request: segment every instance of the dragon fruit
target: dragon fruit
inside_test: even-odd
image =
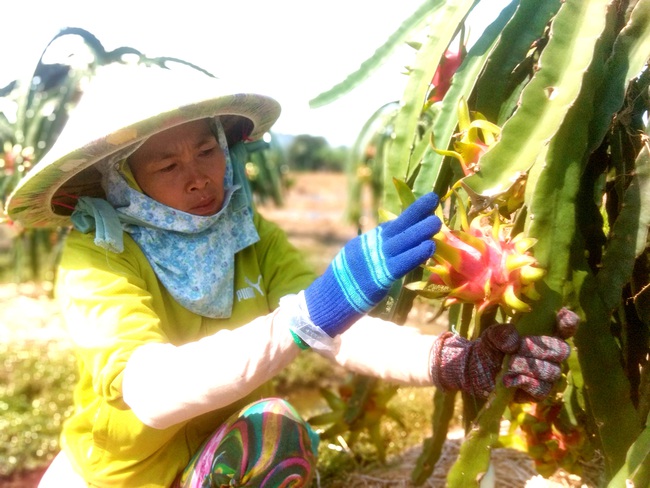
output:
[[[441,59],[436,71],[431,82],[432,88],[429,98],[429,102],[437,102],[442,101],[444,97],[451,85],[451,81],[454,74],[462,63],[463,59],[461,51],[447,50]]]
[[[537,262],[530,252],[536,240],[520,234],[510,236],[512,225],[503,223],[497,211],[486,214],[480,214],[468,222],[464,209],[459,206],[459,215],[461,222],[461,230],[453,230],[444,224],[441,230],[434,238],[436,245],[436,252],[424,268],[431,273],[427,281],[407,285],[412,289],[425,296],[432,298],[444,298],[444,305],[448,306],[457,303],[473,303],[477,308],[476,320],[478,324],[482,314],[491,307],[498,306],[507,315],[530,311],[531,307],[524,299],[534,300],[540,298],[533,284],[544,276],[545,270],[539,267]]]

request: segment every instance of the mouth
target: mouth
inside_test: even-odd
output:
[[[189,209],[189,213],[196,215],[206,216],[216,214],[220,209],[220,204],[216,198],[208,198],[200,201],[198,204]]]

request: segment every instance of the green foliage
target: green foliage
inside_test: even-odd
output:
[[[364,189],[368,188],[371,199],[372,216],[375,220],[379,217],[377,213],[383,190],[383,162],[386,157],[384,153],[387,146],[387,140],[391,135],[391,130],[377,130],[377,128],[389,128],[391,120],[395,115],[399,105],[395,102],[391,102],[379,108],[364,125],[349,155],[347,167],[349,185],[348,204],[346,216],[349,221],[361,228],[361,218],[363,213],[362,202]]]
[[[402,24],[387,40],[382,46],[377,49],[373,56],[364,62],[357,70],[336,86],[320,94],[310,101],[310,107],[316,108],[332,102],[345,94],[358,85],[378,67],[400,45],[407,40],[412,31],[423,24],[428,15],[434,14],[439,15],[445,15],[445,12],[438,13],[445,2],[441,0],[427,0],[408,18]]]
[[[312,350],[307,350],[302,353],[286,368],[279,373],[274,379],[277,390],[283,394],[291,395],[294,390],[302,391],[310,389],[317,392],[321,388],[328,388],[332,387],[336,373],[343,374],[342,369],[333,369],[332,362],[321,356]]]
[[[55,343],[26,342],[22,343],[10,342],[0,344],[0,421],[0,476],[7,476],[17,471],[34,469],[47,465],[58,451],[58,439],[63,421],[72,413],[72,395],[77,376],[75,357]]]
[[[425,437],[430,434],[430,419],[432,412],[431,396],[433,388],[403,387],[396,390],[387,405],[393,412],[398,412],[400,422],[392,419],[378,423],[379,435],[383,442],[383,453],[378,450],[368,429],[359,428],[353,437],[350,432],[343,432],[338,436],[322,440],[319,447],[319,458],[318,467],[321,486],[346,486],[345,480],[351,472],[360,473],[369,471],[385,463],[380,456],[385,455],[385,461],[389,468],[392,462],[399,461],[399,455],[409,448],[416,446],[424,441]],[[322,425],[323,429],[337,424],[333,422]],[[340,412],[340,410],[328,410],[322,411],[325,416],[329,412]],[[352,438],[352,445],[348,442]],[[455,421],[454,426],[458,425]]]
[[[567,380],[555,394],[562,398],[561,415],[575,427],[579,423],[587,430],[583,442],[602,452],[610,486],[624,486],[625,479],[647,480],[643,460],[648,458],[647,419],[650,394],[647,357],[650,350],[650,281],[648,231],[650,224],[650,195],[648,191],[648,139],[650,31],[650,1],[610,0],[513,0],[465,53],[464,24],[477,2],[446,2],[438,7],[444,16],[431,15],[427,27],[429,34],[419,47],[409,71],[409,83],[398,108],[387,116],[382,127],[368,125],[359,138],[356,159],[369,168],[363,155],[369,145],[384,158],[371,169],[382,174],[382,204],[390,213],[399,213],[404,183],[418,195],[433,190],[443,196],[444,212],[450,228],[459,229],[461,208],[471,217],[497,212],[495,219],[512,226],[512,233],[535,239],[534,256],[546,272],[537,289],[539,298],[529,301],[531,312],[485,317],[514,323],[523,334],[554,334],[556,312],[564,305],[578,313],[582,320],[574,341],[577,352],[567,363]],[[448,479],[449,486],[476,486],[489,468],[490,449],[499,443],[499,426],[512,402],[512,393],[499,383],[492,397],[468,418],[468,438]],[[466,103],[474,120],[484,118],[503,128],[496,142],[476,141],[472,164],[462,168],[450,154],[460,152],[464,139],[461,103]],[[420,484],[426,480],[436,462],[450,404],[439,397],[433,419],[435,437],[428,441],[413,477]],[[431,81],[445,52],[458,45],[463,60],[441,102],[430,97]],[[450,312],[450,327],[460,321],[460,334],[474,312],[470,302],[460,314]]]
[[[248,156],[244,166],[245,176],[249,184],[252,194],[255,195],[260,203],[264,203],[270,198],[276,206],[283,206],[284,189],[288,186],[287,179],[288,166],[285,162],[284,150],[272,137],[270,145],[261,140],[245,144],[247,150]]]
[[[404,427],[401,415],[389,403],[399,389],[396,385],[382,384],[375,379],[358,375],[352,375],[347,382],[340,386],[338,394],[330,390],[321,390],[331,411],[309,418],[307,422],[316,427],[328,425],[320,434],[321,440],[327,442],[339,439],[345,434],[345,443],[350,449],[354,448],[363,432],[367,434],[379,460],[385,463],[386,457],[385,440],[381,431],[383,420],[387,417]]]
[[[290,169],[296,171],[342,171],[345,165],[347,155],[347,151],[344,147],[338,148],[331,148],[326,139],[320,136],[304,135],[298,135],[292,140],[287,149],[287,163]]]
[[[609,486],[625,486],[628,479],[632,484],[632,486],[650,486],[650,417],[646,422],[646,426],[644,430],[627,452],[626,458],[626,462],[619,471],[613,478]]]

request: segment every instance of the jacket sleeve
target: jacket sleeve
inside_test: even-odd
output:
[[[286,325],[276,311],[233,330],[223,330],[200,340],[179,346],[152,343],[141,346],[131,356],[124,371],[123,392],[125,401],[144,424],[155,428],[165,428],[213,410],[224,407],[244,397],[275,376],[299,354],[300,350],[293,341]]]
[[[354,323],[351,327],[336,338],[330,352],[318,351],[323,355],[330,358],[348,370],[361,374],[380,378],[389,381],[412,386],[431,386],[431,352],[436,335],[422,333],[414,327],[400,326],[388,321],[369,316],[364,316]]]

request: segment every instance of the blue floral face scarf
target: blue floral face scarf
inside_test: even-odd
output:
[[[234,257],[236,253],[260,240],[253,222],[251,207],[241,186],[234,176],[233,166],[222,126],[216,117],[214,123],[217,140],[225,154],[227,167],[224,179],[225,197],[222,209],[213,216],[198,216],[177,210],[151,199],[128,183],[129,176],[121,154],[100,164],[99,169],[103,175],[102,183],[110,205],[104,200],[87,197],[80,198],[72,218],[75,228],[83,232],[95,231],[95,244],[115,252],[123,252],[122,230],[129,233],[142,250],[163,285],[180,304],[196,314],[213,318],[229,318],[232,310],[234,281]]]

